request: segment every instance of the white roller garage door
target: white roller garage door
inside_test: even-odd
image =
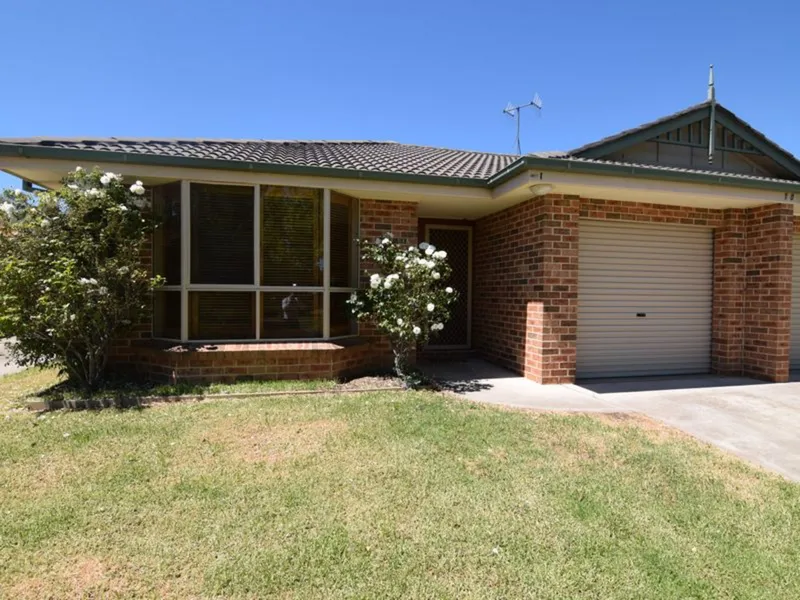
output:
[[[790,350],[790,365],[793,370],[800,369],[800,237],[795,237],[793,247],[792,305],[791,347]]]
[[[710,228],[584,220],[580,222],[579,298],[577,348],[577,378],[706,373],[710,371],[713,268],[713,237]]]

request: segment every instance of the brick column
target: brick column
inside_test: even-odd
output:
[[[577,196],[553,196],[544,197],[536,202],[533,226],[529,233],[533,239],[534,259],[534,277],[530,282],[527,308],[524,375],[543,384],[568,383],[574,382],[576,361],[578,280],[578,244],[579,200]]]
[[[743,374],[776,382],[788,382],[791,327],[792,273],[792,242],[794,226],[793,207],[787,204],[778,204],[747,209],[746,242],[746,279],[743,357]]]
[[[747,212],[743,209],[727,209],[723,213],[721,226],[714,230],[714,258],[712,328],[712,372],[720,374],[741,375],[743,368],[743,343],[746,279],[746,236]]]
[[[416,245],[418,241],[418,204],[413,202],[361,199],[359,212],[360,224],[360,238],[372,240],[383,236],[390,232],[395,240],[402,245]],[[388,338],[379,334],[375,326],[370,322],[361,322],[359,328],[359,336],[369,342],[371,355],[369,359],[376,367],[387,368],[391,365],[393,359]],[[359,283],[362,287],[369,285],[368,271],[370,266],[362,261],[360,265]]]

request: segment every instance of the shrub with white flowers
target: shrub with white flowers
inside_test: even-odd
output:
[[[120,175],[97,171],[89,172],[79,167],[65,178],[61,189],[27,194],[19,190],[5,190],[0,196],[0,338],[15,337],[11,350],[16,361],[29,366],[56,366],[67,374],[71,383],[90,393],[103,380],[112,341],[140,319],[148,308],[150,291],[162,281],[151,277],[140,258],[153,224],[148,215],[144,185],[139,181],[127,186]]]
[[[388,336],[393,350],[395,371],[411,387],[421,380],[409,361],[416,348],[425,344],[438,332],[443,330],[450,315],[449,308],[457,297],[457,292],[445,284],[451,272],[446,252],[424,242],[416,246],[402,246],[395,242],[390,234],[373,241],[361,241],[362,258],[366,263],[370,274],[368,287],[353,294],[349,302],[356,318],[371,320],[381,332]]]

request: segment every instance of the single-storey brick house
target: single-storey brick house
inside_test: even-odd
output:
[[[697,373],[742,374],[786,382],[791,368],[800,366],[800,232],[796,223],[800,197],[800,161],[712,99],[673,115],[568,152],[518,156],[417,146],[390,142],[115,139],[0,139],[0,169],[49,188],[77,165],[121,173],[129,180],[143,180],[165,225],[153,235],[151,264],[168,282],[154,296],[152,320],[114,350],[116,365],[131,365],[153,377],[191,380],[239,377],[282,378],[337,376],[370,369],[387,361],[387,346],[371,329],[352,321],[345,301],[360,282],[355,237],[376,237],[388,231],[405,244],[427,240],[449,252],[461,301],[435,347],[442,349],[468,349],[541,383],[566,383],[578,378]]]

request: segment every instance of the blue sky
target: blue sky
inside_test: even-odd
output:
[[[246,0],[232,2],[152,0],[131,2],[30,0],[3,6],[4,38],[12,43],[3,53],[0,69],[5,86],[0,98],[0,137],[41,136],[123,136],[297,139],[372,139],[501,152],[514,152],[514,124],[500,112],[508,102],[525,103],[538,91],[545,103],[540,117],[530,112],[523,116],[523,151],[568,149],[705,100],[708,63],[715,63],[719,101],[790,151],[800,154],[800,128],[797,117],[800,51],[796,31],[800,8],[790,1],[754,3],[680,0],[667,2],[591,0],[520,2],[434,0],[401,2]],[[0,187],[18,182],[0,173]]]

